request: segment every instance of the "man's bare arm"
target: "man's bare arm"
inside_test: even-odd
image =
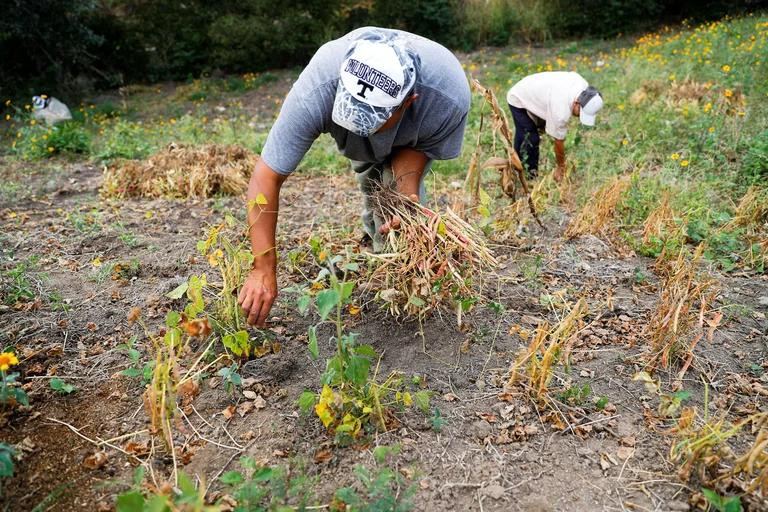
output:
[[[279,204],[279,192],[286,177],[278,174],[267,165],[263,160],[259,160],[251,175],[247,193],[247,215],[249,226],[249,234],[254,260],[252,268],[238,296],[238,302],[246,313],[248,323],[263,327],[277,295],[277,286],[276,273],[277,255],[275,237]]]
[[[554,148],[557,166],[554,174],[554,178],[556,182],[560,182],[563,178],[565,174],[566,164],[566,160],[564,140],[558,139],[554,139]]]
[[[406,196],[419,195],[419,189],[425,166],[429,160],[427,156],[422,152],[411,148],[400,148],[394,153],[391,164],[397,190]]]

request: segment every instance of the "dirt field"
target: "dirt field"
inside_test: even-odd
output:
[[[183,470],[215,491],[221,487],[215,479],[243,454],[276,465],[295,457],[306,459],[306,473],[318,477],[317,501],[327,503],[337,487],[354,483],[353,465],[373,465],[372,445],[400,443],[403,447],[396,464],[405,475],[420,477],[414,502],[416,510],[689,510],[689,497],[700,489],[680,483],[668,456],[672,439],[644,415],[658,405],[633,378],[645,349],[639,335],[659,297],[651,259],[621,256],[605,242],[590,236],[567,242],[562,236],[566,215],[557,211],[546,219],[547,232],[533,229],[527,245],[493,247],[504,266],[486,294],[505,307],[500,314],[478,306],[465,319],[468,328],[458,329],[453,315],[433,316],[423,324],[423,342],[418,323],[397,323],[370,302],[359,316],[346,318],[348,328],[383,354],[383,368],[421,377],[446,422],[438,433],[420,412],[407,412],[398,429],[376,436],[361,448],[335,448],[319,422],[298,417],[295,399],[303,389],[317,389],[322,357],[333,350],[321,328],[320,362],[308,357],[306,332],[311,320],[295,313],[295,296],[284,292],[273,312],[270,331],[282,344],[282,352],[249,361],[241,370],[246,385],[230,397],[216,377],[208,379],[177,426],[184,453]],[[55,510],[112,509],[115,495],[126,488],[133,470],[131,455],[107,447],[108,462],[97,469],[87,469],[82,462],[97,450],[94,443],[104,439],[125,450],[129,440],[146,447],[149,439],[140,383],[118,374],[131,364],[126,352],[115,348],[137,334],[136,348],[144,351],[148,342],[125,318],[131,307],[140,307],[151,325],[160,326],[167,310],[179,305],[164,295],[192,274],[211,271],[195,252],[195,242],[228,211],[240,215],[240,198],[193,202],[130,200],[106,202],[99,198],[100,168],[61,161],[56,167],[24,172],[23,188],[17,197],[0,205],[2,252],[20,262],[36,256],[35,287],[39,300],[0,310],[0,343],[17,347],[32,407],[2,419],[6,441],[24,447],[17,475],[4,486],[5,510]],[[698,346],[696,363],[683,381],[693,404],[702,405],[704,380],[717,399],[710,403],[710,413],[765,410],[766,373],[754,369],[768,359],[768,281],[764,275],[721,275],[721,306],[727,317],[711,342],[705,340]],[[590,311],[573,351],[570,373],[558,370],[556,379],[579,386],[589,382],[592,396],[581,405],[562,405],[570,422],[564,430],[554,429],[526,399],[503,394],[511,363],[526,342],[509,331],[514,326],[530,329],[543,320],[558,321],[558,312],[542,303],[541,297],[564,289],[568,299],[586,298]],[[357,218],[361,201],[351,174],[332,178],[292,177],[284,188],[279,235],[281,248],[301,247],[313,235],[353,244],[361,233]],[[263,401],[243,414],[227,418],[222,413],[228,406],[246,403],[243,391],[254,391]],[[78,388],[67,396],[57,395],[47,384],[55,374]],[[302,278],[281,265],[279,280],[282,288]],[[4,180],[17,179],[22,170],[16,163],[1,166]],[[169,456],[149,461],[158,474],[169,474]],[[123,261],[124,273],[103,273],[102,267]],[[607,405],[598,411],[592,397],[608,397]],[[767,510],[768,504],[747,501],[750,510]],[[136,238],[127,244],[121,234],[130,231]],[[317,456],[328,447],[331,456]]]

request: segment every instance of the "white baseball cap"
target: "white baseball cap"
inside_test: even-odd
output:
[[[402,103],[413,88],[420,63],[418,56],[412,51],[404,37],[393,31],[373,30],[364,33],[351,44],[340,68],[340,77],[331,117],[335,123],[360,136],[367,137],[374,133],[389,119],[396,108]]]
[[[580,121],[583,125],[590,126],[594,126],[595,124],[596,114],[600,111],[603,106],[603,99],[601,94],[594,86],[589,86],[578,96],[577,101],[580,105]]]

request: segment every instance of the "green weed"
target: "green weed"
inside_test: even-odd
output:
[[[51,389],[62,395],[68,395],[73,393],[77,391],[77,388],[73,385],[66,382],[58,377],[55,377],[50,380],[49,385]]]
[[[15,459],[17,455],[17,450],[11,445],[4,442],[0,442],[0,497],[2,497],[2,478],[10,478],[14,476],[15,463]]]

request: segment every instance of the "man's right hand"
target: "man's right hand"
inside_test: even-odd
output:
[[[242,308],[247,317],[248,324],[264,328],[266,320],[278,293],[275,268],[271,266],[267,268],[255,268],[251,270],[238,296],[238,303]]]

